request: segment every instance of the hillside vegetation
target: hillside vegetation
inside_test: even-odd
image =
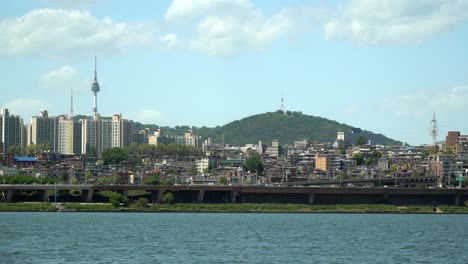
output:
[[[353,132],[358,135],[362,135],[367,140],[371,140],[373,144],[400,144],[400,142],[391,139],[381,134],[377,134],[324,118],[302,114],[301,112],[292,112],[288,111],[284,113],[281,111],[275,111],[251,116],[229,123],[225,125],[212,128],[204,127],[199,128],[186,126],[176,126],[175,128],[161,127],[162,131],[167,134],[178,135],[182,135],[186,129],[192,129],[196,135],[206,138],[211,138],[216,142],[221,143],[224,134],[224,143],[232,145],[244,145],[250,143],[257,143],[261,141],[265,144],[271,144],[271,140],[278,139],[281,145],[290,144],[297,140],[308,139],[312,141],[334,143],[338,132]],[[158,127],[138,124],[140,130],[146,127],[153,129]]]

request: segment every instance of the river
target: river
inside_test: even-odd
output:
[[[468,215],[413,215],[383,214],[231,214],[201,213],[62,213],[0,213],[0,263],[207,263],[446,263],[468,263]]]

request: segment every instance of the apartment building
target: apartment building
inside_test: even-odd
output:
[[[64,154],[82,154],[82,123],[70,118],[66,115],[62,115],[58,117],[58,152]]]
[[[22,119],[18,116],[14,115],[10,115],[8,109],[4,108],[6,109],[1,109],[0,114],[0,144],[2,148],[0,150],[1,153],[5,153],[9,150],[11,146],[24,146],[26,142],[24,137],[25,133]]]
[[[59,130],[58,117],[49,117],[47,110],[43,110],[45,111],[41,111],[39,116],[34,116],[32,117],[29,125],[27,125],[27,145],[37,145],[46,143],[50,145],[51,149],[58,153]]]

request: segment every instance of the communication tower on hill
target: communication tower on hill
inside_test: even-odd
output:
[[[94,81],[92,85],[91,89],[94,94],[94,104],[93,111],[96,116],[97,113],[97,92],[101,91],[100,90],[100,87],[98,82],[97,79],[97,58],[95,55],[95,66],[94,77]]]
[[[286,111],[284,105],[284,97],[282,92],[281,100],[281,104],[280,109],[283,113],[285,115],[286,115]]]
[[[435,113],[433,113],[433,118],[431,122],[431,127],[430,132],[432,139],[432,145],[435,146],[436,144],[438,132],[438,128],[437,123],[435,116]]]

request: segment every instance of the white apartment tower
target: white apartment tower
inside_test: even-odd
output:
[[[115,114],[112,118],[112,124],[111,143],[111,147],[122,147],[130,145],[133,141],[133,121],[123,119],[121,114]]]
[[[58,152],[64,154],[82,154],[82,127],[81,123],[76,121],[73,119],[69,119],[67,115],[62,115],[58,117],[58,133],[59,137],[58,144]]]

